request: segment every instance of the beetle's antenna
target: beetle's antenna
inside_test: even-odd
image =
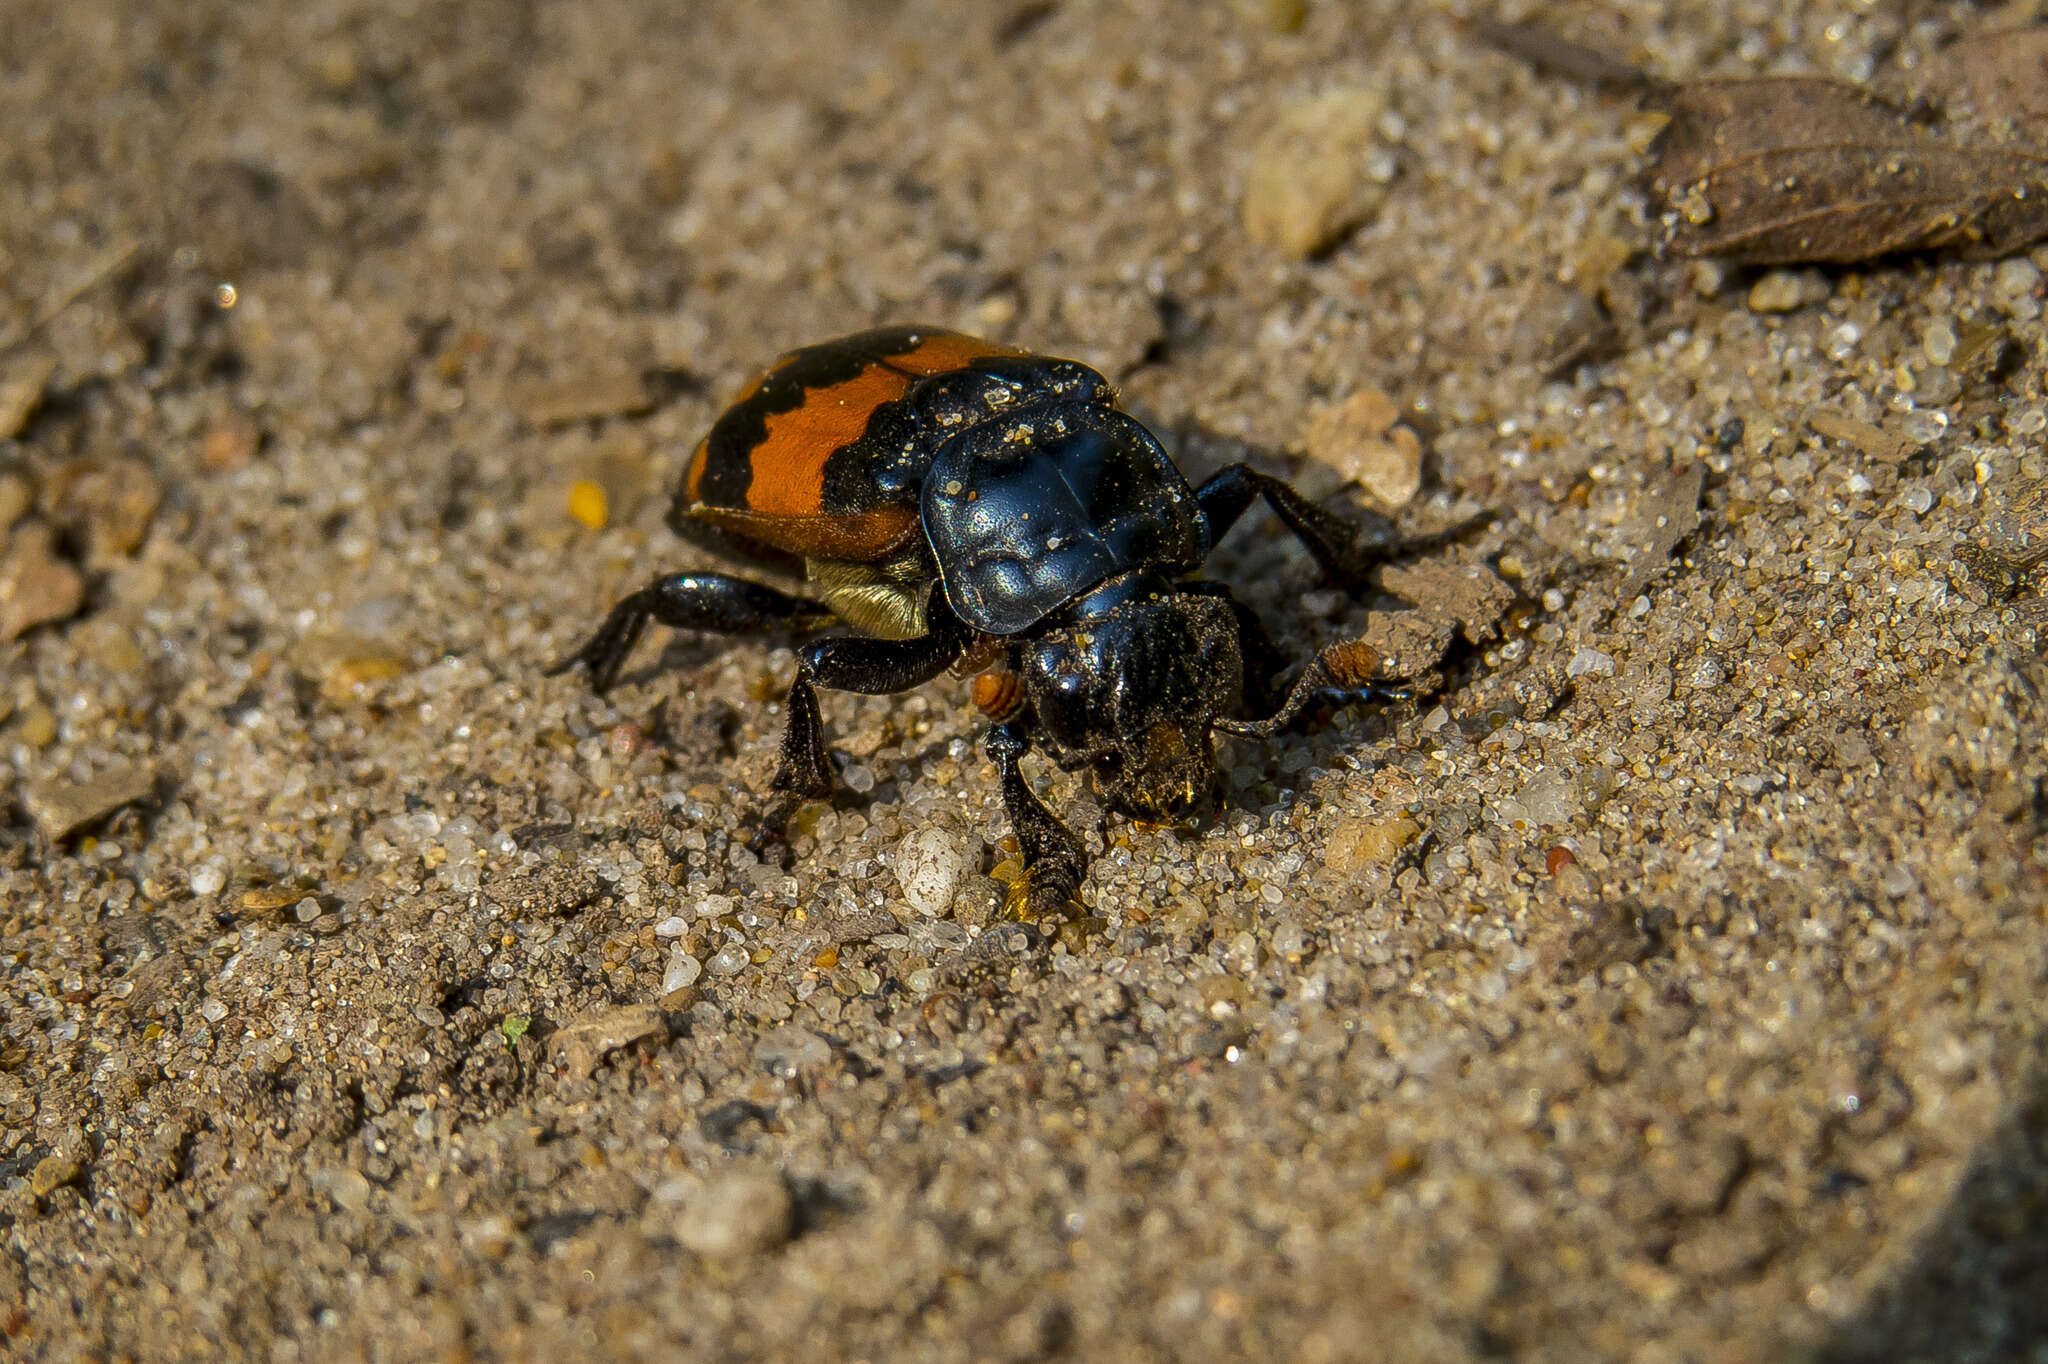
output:
[[[1378,651],[1362,640],[1352,640],[1324,648],[1295,682],[1278,710],[1269,718],[1259,721],[1218,719],[1213,724],[1213,728],[1232,735],[1265,740],[1285,729],[1319,692],[1327,690],[1357,691],[1368,690],[1398,697],[1406,694],[1375,687],[1370,678],[1385,661]]]

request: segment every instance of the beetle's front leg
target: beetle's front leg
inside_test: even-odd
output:
[[[1030,747],[1029,731],[1020,719],[989,728],[983,739],[985,751],[998,770],[1005,809],[1020,844],[1024,872],[1010,893],[1010,910],[1034,921],[1049,917],[1068,917],[1069,906],[1075,901],[1089,860],[1080,840],[1040,802],[1022,776],[1020,762]]]
[[[875,695],[909,690],[937,677],[965,652],[968,633],[940,602],[934,602],[927,634],[907,640],[886,640],[854,635],[814,640],[798,649],[798,671],[787,698],[787,719],[772,789],[777,795],[752,843],[757,851],[779,838],[790,816],[803,801],[828,797],[832,792],[831,771],[826,753],[816,691],[817,687]]]

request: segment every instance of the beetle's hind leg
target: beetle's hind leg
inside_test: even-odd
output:
[[[601,695],[615,683],[619,672],[651,620],[675,628],[730,634],[816,627],[833,619],[822,605],[742,578],[719,574],[683,573],[664,576],[619,601],[583,646],[545,670],[552,677],[580,663],[587,669],[592,690]]]
[[[891,640],[860,636],[840,636],[810,641],[798,649],[798,671],[787,698],[787,720],[772,788],[778,795],[754,841],[757,850],[779,838],[784,825],[801,802],[830,796],[832,784],[816,693],[818,687],[874,695],[907,691],[935,678],[964,654],[969,633],[935,600],[927,633],[907,640]]]

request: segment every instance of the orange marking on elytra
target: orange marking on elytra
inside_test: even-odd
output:
[[[753,476],[746,495],[749,510],[769,516],[807,516],[823,512],[824,466],[831,455],[864,434],[877,408],[905,396],[913,377],[882,365],[872,365],[850,380],[808,391],[799,407],[767,417],[765,438],[749,453]]]
[[[892,367],[923,377],[961,369],[976,359],[992,356],[1021,355],[1025,352],[959,333],[935,332],[923,336],[915,349],[886,357],[885,363]]]

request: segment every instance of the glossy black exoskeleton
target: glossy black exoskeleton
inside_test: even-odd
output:
[[[973,697],[992,724],[983,736],[1024,861],[1023,899],[1034,916],[1062,911],[1077,894],[1088,861],[1081,842],[1032,793],[1019,766],[1036,738],[1064,770],[1088,770],[1107,805],[1130,818],[1167,822],[1196,812],[1214,787],[1213,733],[1270,737],[1322,689],[1369,690],[1381,661],[1360,641],[1323,649],[1275,704],[1268,687],[1284,666],[1262,628],[1224,584],[1195,577],[1216,541],[1261,497],[1337,583],[1352,584],[1406,547],[1389,533],[1368,538],[1275,479],[1238,463],[1193,489],[1150,432],[1118,408],[1113,388],[1091,368],[931,328],[889,328],[794,351],[759,378],[718,421],[694,454],[669,520],[682,535],[803,568],[818,595],[810,599],[723,574],[668,575],[620,601],[592,637],[551,671],[584,664],[597,691],[607,690],[650,619],[681,629],[736,632],[842,623],[852,631],[803,644],[763,836],[774,838],[799,803],[832,793],[815,688],[882,694],[915,688],[948,670],[985,668]]]

